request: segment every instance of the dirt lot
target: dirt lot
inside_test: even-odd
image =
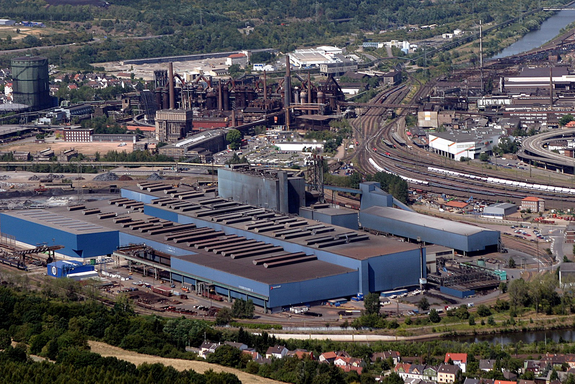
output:
[[[133,152],[133,143],[129,143],[127,142],[125,146],[119,147],[119,142],[91,142],[81,143],[65,142],[61,140],[56,141],[48,141],[45,143],[39,144],[31,141],[29,142],[22,142],[6,145],[1,147],[1,151],[27,151],[31,153],[35,153],[48,148],[53,149],[56,155],[65,150],[72,148],[85,155],[92,156],[97,152],[103,155],[110,151],[116,151],[121,152],[125,151],[129,153]]]
[[[197,372],[202,373],[210,369],[216,372],[228,372],[237,375],[241,382],[247,384],[255,383],[257,384],[262,383],[269,384],[281,382],[245,373],[236,369],[221,366],[201,361],[193,361],[169,358],[165,358],[128,351],[101,342],[93,341],[88,341],[92,352],[97,353],[105,357],[113,357],[130,362],[137,365],[144,363],[151,363],[149,364],[159,363],[171,366],[181,371],[191,369]]]

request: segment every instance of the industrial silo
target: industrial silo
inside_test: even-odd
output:
[[[27,56],[12,59],[11,64],[12,73],[14,84],[13,92],[14,102],[28,105],[34,110],[44,109],[52,106],[52,99],[49,93],[49,82],[48,59],[44,57],[37,57]]]

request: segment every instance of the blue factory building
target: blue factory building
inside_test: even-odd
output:
[[[112,255],[118,264],[134,267],[144,265],[165,279],[194,286],[210,286],[216,293],[228,298],[252,299],[254,303],[268,309],[277,310],[286,306],[326,301],[330,299],[418,285],[420,277],[425,277],[425,251],[416,245],[295,216],[288,215],[224,199],[211,192],[206,192],[159,183],[142,183],[139,188],[123,189],[119,199],[87,202],[72,209],[63,207],[40,210],[13,211],[0,213],[1,231],[30,244],[44,243],[65,245],[60,252],[80,260],[100,255]]]
[[[362,228],[391,234],[413,240],[418,240],[427,243],[440,245],[460,251],[465,254],[477,252],[498,251],[500,244],[500,232],[462,223],[421,214],[411,211],[394,208],[389,195],[380,189],[378,183],[362,183],[361,188],[363,192],[359,220]]]
[[[357,229],[357,214],[321,208],[306,212],[305,217],[289,214],[291,203],[285,204],[285,195],[276,189],[279,205],[273,210],[224,198],[230,193],[225,186],[234,185],[235,190],[242,190],[231,173],[224,173],[227,181],[220,185],[220,196],[212,191],[158,182],[143,182],[136,187],[121,189],[121,197],[107,201],[92,201],[74,206],[35,210],[0,212],[0,231],[32,246],[41,243],[64,246],[60,253],[80,261],[98,256],[111,255],[118,266],[141,269],[159,278],[192,286],[199,292],[206,288],[230,300],[234,298],[252,299],[255,304],[271,310],[279,310],[283,307],[325,301],[330,299],[418,286],[427,277],[425,248],[415,244],[375,234],[385,232],[438,244],[446,243],[454,248],[472,252],[499,240],[498,232],[484,231],[470,226],[473,230],[454,222],[453,227],[441,227],[450,221],[435,222],[425,216],[391,207],[395,201],[375,183],[362,184],[362,209],[359,216],[361,227],[370,229],[370,233]],[[289,177],[268,177],[276,185],[289,190]],[[251,182],[252,174],[238,173],[239,181]]]

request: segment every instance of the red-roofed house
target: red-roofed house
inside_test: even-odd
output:
[[[297,349],[293,351],[289,351],[287,354],[288,357],[294,356],[301,360],[302,358],[303,360],[306,356],[308,357],[312,360],[315,360],[313,353],[304,349]]]
[[[334,360],[334,364],[344,370],[345,372],[354,371],[361,375],[364,364],[362,359],[345,356],[339,356]]]
[[[512,381],[499,380],[495,380],[494,383],[495,384],[516,384],[516,382]]]
[[[404,363],[398,363],[394,368],[394,372],[400,375],[401,378],[402,374],[406,374],[409,373],[411,365],[412,364]]]
[[[319,356],[319,360],[320,362],[324,362],[333,363],[337,357],[337,356],[336,352],[332,351],[323,353]]]
[[[521,200],[521,210],[529,210],[534,213],[537,212],[544,212],[545,208],[545,201],[542,199],[537,197],[531,196],[529,196]]]
[[[453,363],[453,364],[458,366],[461,370],[461,371],[465,373],[466,371],[467,358],[467,354],[465,353],[446,353],[445,360],[443,362],[448,363],[450,359]]]
[[[229,55],[226,59],[226,65],[230,66],[233,65],[237,64],[241,66],[243,68],[247,65],[248,59],[247,55],[243,53],[236,53],[238,54],[233,54]]]
[[[448,202],[444,205],[447,207],[459,209],[464,209],[469,205],[466,202],[454,201],[453,200]]]

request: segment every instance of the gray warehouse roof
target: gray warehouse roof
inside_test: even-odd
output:
[[[402,210],[396,208],[373,206],[362,211],[363,212],[385,218],[420,226],[434,228],[440,230],[446,231],[461,235],[467,236],[482,232],[484,231],[484,229],[467,224],[429,216],[413,212]]]
[[[4,212],[7,214],[44,225],[49,225],[70,233],[79,234],[118,231],[147,239],[183,250],[180,256],[170,255],[172,259],[176,257],[186,261],[224,272],[240,276],[267,284],[277,284],[293,282],[355,272],[356,270],[319,260],[313,260],[271,268],[267,268],[262,265],[254,265],[253,260],[270,256],[274,253],[279,253],[279,250],[270,250],[270,254],[261,254],[256,256],[234,259],[190,246],[183,242],[176,244],[171,240],[167,241],[164,234],[151,235],[147,233],[142,233],[135,227],[130,227],[125,222],[115,221],[119,218],[130,218],[132,223],[147,222],[156,218],[140,212],[136,212],[132,209],[111,204],[106,200],[83,203],[83,208],[72,210],[66,207],[56,207],[49,210],[29,210]],[[91,211],[99,211],[93,214],[87,214]]]
[[[294,228],[307,228],[315,226],[323,227],[317,230],[318,234],[311,234],[299,237],[291,236],[283,241],[301,246],[315,248],[315,245],[310,245],[309,241],[314,237],[330,236],[340,239],[347,237],[355,239],[350,242],[324,248],[322,249],[334,254],[348,257],[359,260],[364,260],[373,257],[409,251],[419,247],[415,244],[411,244],[380,236],[369,235],[364,232],[356,231],[335,225],[322,223],[301,217],[291,218],[303,224]],[[194,211],[183,211],[176,207],[172,208],[168,203],[160,208],[183,215],[193,217],[210,222],[217,221],[217,216],[225,213],[215,211],[211,213],[206,211],[201,217],[197,217]],[[169,195],[161,191],[142,192],[140,188],[124,188],[130,190],[164,199]],[[245,221],[234,223],[225,223],[227,227],[251,231],[248,227],[252,223]],[[199,204],[208,197],[217,197],[212,193],[199,197],[194,197],[184,200],[193,205]],[[259,232],[255,230],[254,235],[265,236],[275,239],[280,239],[273,231]],[[239,209],[242,205],[245,210],[253,209],[257,207],[237,203],[234,212],[243,212]],[[275,214],[275,217],[268,218],[269,221],[281,220],[283,216],[288,220],[288,215]],[[270,214],[274,211],[265,210]],[[354,241],[361,238],[363,241]]]

